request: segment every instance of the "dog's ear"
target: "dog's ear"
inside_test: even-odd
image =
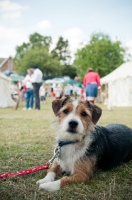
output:
[[[102,113],[102,109],[99,107],[93,104],[86,100],[86,102],[85,100],[86,105],[91,113],[92,115],[92,121],[95,125],[96,124],[100,117]]]
[[[54,100],[52,103],[52,108],[56,116],[58,112],[70,99],[70,97],[65,98],[60,100]]]

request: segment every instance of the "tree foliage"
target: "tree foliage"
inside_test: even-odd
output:
[[[126,51],[121,42],[119,41],[117,41],[113,42],[108,35],[106,35],[102,33],[95,33],[97,34],[92,34],[90,41],[86,46],[81,49],[78,50],[75,56],[74,66],[77,68],[77,71],[80,77],[83,78],[85,73],[87,72],[88,68],[92,68],[97,72],[99,73],[102,78],[104,76],[111,72],[122,64],[126,55]]]
[[[59,37],[58,41],[55,48],[53,49],[51,53],[52,53],[53,58],[58,58],[60,61],[62,65],[69,65],[71,57],[70,55],[69,46],[69,41],[64,39],[63,37]]]
[[[70,78],[74,78],[76,75],[76,68],[74,67],[70,64],[71,62],[71,58],[69,48],[69,41],[64,39],[63,37],[59,37],[58,41],[57,42],[56,46],[51,52],[52,55],[54,59],[55,58],[59,59],[61,66],[61,71],[63,76],[66,75],[72,77]]]
[[[72,67],[69,63],[71,58],[70,56],[69,47],[69,42],[63,38],[61,37],[59,38],[57,43],[54,49],[50,52],[50,48],[52,43],[52,38],[48,36],[43,36],[37,33],[36,33],[29,35],[29,41],[28,43],[24,43],[20,46],[16,46],[16,54],[14,58],[16,69],[17,69],[19,73],[26,73],[28,68],[29,68],[34,64],[38,64],[43,73],[47,76],[69,75],[73,78],[76,73],[76,68]]]
[[[42,71],[45,76],[50,75],[55,75],[60,74],[60,70],[59,66],[60,64],[58,60],[52,58],[52,57],[47,50],[47,48],[46,47],[42,47],[40,48],[36,46],[37,47],[35,47],[31,49],[26,51],[26,53],[20,60],[16,66],[20,73],[25,73],[28,71],[26,70],[30,68],[35,64],[37,64]]]
[[[77,74],[77,72],[76,68],[71,65],[64,65],[62,68],[62,76],[70,76],[73,80],[74,78]]]
[[[16,62],[22,58],[28,50],[33,49],[31,48],[39,47],[39,48],[43,47],[47,47],[48,51],[52,42],[52,40],[50,36],[41,36],[40,34],[36,33],[33,34],[32,33],[29,37],[29,42],[27,43],[24,42],[21,46],[17,46],[16,49],[16,54],[14,59]]]
[[[32,67],[32,65],[37,64],[44,74],[45,76],[52,75],[56,75],[61,73],[59,68],[60,64],[58,60],[53,58],[49,52],[50,46],[52,42],[52,38],[48,36],[43,36],[37,33],[36,33],[29,35],[29,41],[28,43],[24,43],[20,46],[17,46],[16,49],[16,54],[14,59],[16,68],[17,69],[19,73],[26,73],[28,68]]]
[[[43,47],[47,47],[49,49],[52,42],[52,38],[49,36],[43,36],[37,33],[33,33],[35,34],[31,34],[29,38],[31,45],[31,47],[36,47],[36,46],[40,48]]]

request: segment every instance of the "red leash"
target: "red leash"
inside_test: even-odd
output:
[[[48,169],[50,165],[50,164],[47,163],[47,164],[40,166],[39,166],[25,170],[24,170],[13,172],[8,173],[0,174],[0,178],[5,178],[9,177],[16,176],[24,175],[36,172],[41,170]]]
[[[41,166],[39,166],[25,170],[18,171],[14,172],[4,173],[5,174],[0,174],[0,178],[6,178],[14,176],[17,176],[24,175],[36,172],[42,170],[50,168],[51,164],[53,163],[54,159],[58,157],[60,153],[60,146],[57,146],[54,150],[54,154],[52,158],[48,161],[49,162]]]

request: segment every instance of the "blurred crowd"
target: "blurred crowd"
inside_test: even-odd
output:
[[[59,85],[53,84],[51,88],[50,89],[50,96],[54,96],[56,100],[59,99],[63,98],[61,97],[66,97],[70,96],[76,99],[78,99],[78,98],[82,100],[85,98],[85,92],[83,86],[79,85],[75,85],[69,84],[66,85],[58,84]]]
[[[76,85],[69,84],[65,85],[61,84],[56,84],[48,85],[43,82],[39,90],[39,94],[40,102],[42,103],[46,103],[47,96],[48,97],[53,97],[57,100],[61,99],[61,98],[70,96],[75,99],[85,100],[85,92],[83,86],[79,85],[80,86]],[[23,85],[23,81],[15,83],[13,83],[11,84],[10,89],[12,98],[16,101],[20,98],[22,102],[26,102],[27,90],[26,85]],[[30,106],[28,109],[31,110]],[[24,109],[26,110],[26,106]],[[33,109],[33,104],[32,107]]]
[[[88,71],[84,77],[82,85],[78,84],[65,84],[61,83],[59,84],[53,83],[52,85],[46,84],[45,83],[42,79],[42,74],[41,70],[38,69],[38,66],[34,65],[33,68],[27,70],[27,74],[23,81],[16,83],[11,85],[11,94],[13,99],[15,100],[20,99],[25,102],[25,106],[24,110],[30,110],[34,108],[40,110],[40,103],[46,103],[46,98],[49,97],[53,97],[57,100],[61,99],[63,97],[71,97],[75,99],[83,100],[87,100],[93,103],[93,105],[96,99],[97,99],[98,91],[98,90],[100,86],[100,79],[99,74],[95,72],[92,68],[89,68]]]

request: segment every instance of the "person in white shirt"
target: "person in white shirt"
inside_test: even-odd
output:
[[[73,85],[70,85],[70,95],[73,96]]]
[[[42,81],[42,79],[43,75],[41,70],[39,69],[37,65],[35,65],[31,68],[33,68],[34,72],[31,77],[31,81],[33,85],[34,96],[35,100],[35,109],[40,110],[40,104],[39,91]]]
[[[73,90],[74,98],[77,99],[80,94],[80,90],[82,90],[78,87],[80,86],[74,85]]]
[[[61,85],[58,85],[56,89],[55,95],[56,99],[57,100],[61,99],[63,95],[63,89]]]
[[[43,83],[40,88],[39,93],[40,97],[40,101],[46,103],[46,95],[45,84]]]
[[[70,95],[70,85],[69,84],[65,87],[64,91],[64,95],[65,97],[69,97]]]
[[[32,69],[28,69],[27,72],[27,74],[23,81],[22,80],[22,85],[25,86],[26,86],[26,93],[25,91],[26,99],[26,108],[23,109],[25,110],[29,110],[33,109],[33,102],[34,104],[33,99],[34,99],[33,90],[33,86],[31,82],[31,78],[33,73],[33,70]]]

